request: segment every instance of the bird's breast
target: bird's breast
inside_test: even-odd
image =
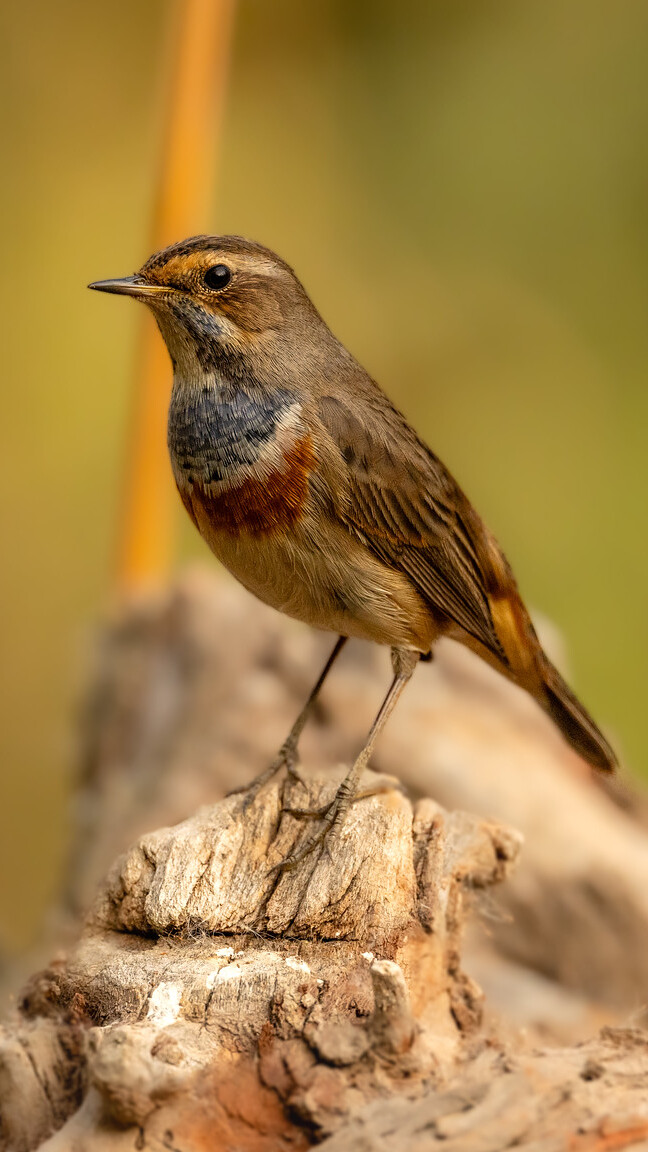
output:
[[[168,440],[174,474],[183,502],[202,534],[213,547],[218,533],[260,535],[287,528],[299,518],[308,496],[308,479],[316,461],[311,437],[302,419],[301,406],[292,392],[277,388],[267,395],[251,395],[246,392],[205,387],[199,390],[174,389],[169,415]]]

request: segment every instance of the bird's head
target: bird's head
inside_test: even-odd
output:
[[[198,236],[173,245],[150,257],[137,274],[118,279],[99,281],[88,285],[92,289],[131,296],[145,303],[152,309],[177,371],[188,375],[198,367],[204,372],[217,371],[229,360],[255,356],[267,357],[273,340],[284,344],[288,338],[306,342],[323,323],[292,269],[274,253],[261,245],[239,237]]]

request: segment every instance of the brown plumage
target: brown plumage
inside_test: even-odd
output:
[[[543,652],[505,556],[457,483],[370,377],[330,332],[289,266],[268,249],[237,237],[196,237],[154,255],[136,276],[92,285],[103,290],[134,295],[151,306],[174,363],[174,386],[169,419],[169,445],[175,478],[186,509],[214,552],[244,585],[269,604],[311,625],[392,646],[395,679],[364,750],[325,816],[325,825],[339,823],[378,733],[417,661],[443,634],[460,641],[534,696],[574,749],[596,768],[612,771],[616,757],[598,728]],[[276,761],[261,780],[282,765],[294,773],[297,739],[323,676]]]

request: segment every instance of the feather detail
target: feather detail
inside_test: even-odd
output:
[[[561,730],[568,743],[594,767],[610,772],[617,762],[610,745],[544,653],[508,563],[499,546],[457,484],[436,457],[421,442],[402,416],[385,401],[372,421],[372,406],[363,404],[363,421],[359,420],[340,397],[324,397],[319,406],[319,417],[346,464],[344,500],[337,501],[335,512],[384,563],[406,575],[441,623],[441,629],[475,648],[506,675],[532,694]]]
[[[340,397],[327,396],[319,402],[318,416],[346,463],[344,498],[336,501],[336,514],[363,538],[368,548],[388,565],[406,574],[437,615],[457,623],[506,664],[507,660],[492,619],[490,604],[473,537],[457,512],[466,499],[443,466],[421,442],[401,415],[385,401],[372,420],[373,410],[367,406],[366,419],[360,421]]]
[[[308,478],[315,464],[315,456],[311,435],[306,435],[293,443],[285,452],[281,467],[258,479],[252,477],[217,494],[196,484],[181,491],[183,503],[204,536],[203,522],[212,531],[224,531],[233,535],[243,532],[252,536],[258,536],[288,529],[299,519],[307,499],[309,487]]]

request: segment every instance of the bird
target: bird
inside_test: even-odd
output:
[[[322,809],[288,809],[298,815],[318,817],[316,830],[282,866],[293,867],[327,837],[334,840],[359,789],[377,738],[421,659],[430,659],[436,642],[443,636],[462,643],[532,696],[551,718],[569,745],[594,768],[611,773],[618,762],[609,743],[543,650],[508,563],[497,542],[456,481],[378,385],[327,326],[290,265],[264,245],[240,237],[201,235],[176,243],[152,255],[134,275],[91,283],[91,289],[130,296],[150,307],[172,360],[173,381],[168,420],[168,445],[175,482],[188,515],[217,558],[256,597],[289,616],[339,636],[318,680],[277,756],[247,791],[247,804],[281,768],[298,781],[298,740],[325,680],[348,638],[360,638],[391,649],[392,681],[361,750],[331,800]]]

